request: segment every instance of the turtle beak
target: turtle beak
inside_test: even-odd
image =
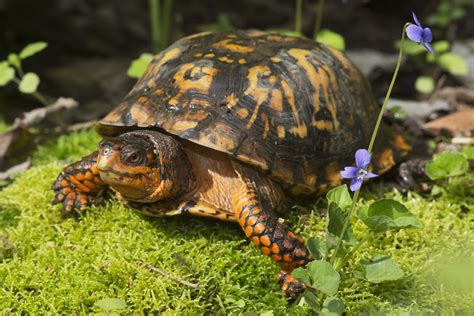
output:
[[[97,166],[100,171],[104,171],[108,169],[111,169],[112,165],[120,158],[119,156],[120,152],[120,148],[115,148],[118,146],[117,145],[106,142],[101,142],[100,147],[98,159]]]

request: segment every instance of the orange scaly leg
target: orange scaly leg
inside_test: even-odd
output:
[[[98,153],[96,151],[90,155],[85,157],[81,160],[65,167],[53,184],[52,188],[55,193],[55,197],[52,203],[55,204],[62,203],[63,207],[62,215],[69,215],[75,210],[77,211],[91,205],[95,205],[101,202],[102,191],[107,188],[107,184],[102,181],[99,175],[99,171],[97,168],[97,161]]]
[[[262,209],[256,193],[253,187],[249,184],[243,189],[235,194],[232,199],[232,205],[236,218],[243,229],[247,237],[266,255],[270,256],[273,261],[280,265],[282,269],[278,277],[278,281],[282,286],[282,290],[286,296],[294,298],[304,290],[304,285],[291,276],[291,271],[298,267],[304,267],[312,259],[305,247],[303,239],[297,236],[283,225],[272,211]]]

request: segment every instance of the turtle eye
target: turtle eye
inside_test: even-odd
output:
[[[135,153],[130,154],[127,159],[129,163],[135,163],[139,162],[140,158],[140,156],[138,152],[133,152]]]

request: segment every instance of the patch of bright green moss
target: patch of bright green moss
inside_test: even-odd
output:
[[[13,183],[0,192],[0,312],[40,314],[85,314],[99,310],[93,304],[104,298],[119,298],[126,302],[126,313],[144,313],[187,314],[214,313],[235,314],[273,310],[274,314],[306,314],[305,309],[290,306],[279,293],[279,287],[275,281],[278,268],[246,239],[240,228],[235,224],[184,216],[153,219],[143,217],[124,207],[111,196],[103,206],[91,208],[81,219],[61,219],[59,207],[49,204],[53,197],[50,185],[67,161],[76,160],[96,149],[99,138],[94,132],[86,131],[62,137],[39,148],[33,157],[35,167],[18,176]],[[419,217],[424,226],[422,229],[391,232],[363,247],[345,273],[357,268],[358,260],[380,253],[391,255],[408,275],[402,280],[378,285],[372,285],[352,277],[344,277],[338,295],[343,298],[350,313],[358,314],[373,311],[406,311],[445,314],[474,310],[472,282],[472,257],[472,204],[458,196],[464,192],[459,186],[455,193],[443,193],[435,199],[412,194],[404,197],[395,192],[367,194],[362,203],[369,203],[374,195],[384,194],[403,202]],[[291,212],[285,222],[304,237],[321,234],[325,220],[316,212],[305,209]],[[162,276],[142,265],[139,260],[147,262],[162,270],[199,285],[197,290]],[[353,229],[360,238],[365,232],[364,227],[358,223]]]

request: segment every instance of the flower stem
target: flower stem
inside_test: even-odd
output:
[[[302,0],[296,0],[295,17],[295,32],[300,33],[301,33],[302,25]]]
[[[149,0],[150,20],[151,34],[152,48],[155,53],[159,51],[160,49],[160,41],[162,38],[160,23],[160,9],[161,5],[160,0]]]
[[[381,109],[371,138],[368,149],[369,153],[372,153],[372,151],[375,141],[383,116],[386,107],[398,74],[399,69],[401,64],[403,52],[403,45],[405,37],[405,31],[408,24],[405,24],[402,30],[402,34],[400,44],[400,49],[398,58],[397,62],[392,78],[390,85],[388,89]]]
[[[351,205],[350,210],[347,216],[340,234],[338,239],[334,254],[332,258],[330,263],[333,265],[336,258],[339,250],[342,243],[343,237],[347,229],[354,210],[356,205],[360,190],[360,188],[354,192],[354,194]]]
[[[400,44],[400,49],[398,58],[397,62],[392,79],[383,103],[381,108],[379,114],[368,148],[369,153],[371,153],[373,148],[383,115],[386,107],[398,74],[399,69],[401,64],[403,52],[403,44],[405,37],[405,31],[408,24],[405,24],[402,30],[402,34]],[[341,245],[343,237],[347,229],[354,212],[357,201],[359,196],[360,188],[354,192],[354,193],[350,210],[346,218],[335,249],[334,255],[331,259],[331,264],[333,264],[336,258]],[[344,264],[344,258],[338,266],[342,267],[343,262]],[[354,251],[351,251],[351,256]]]
[[[313,35],[313,39],[316,40],[316,39],[321,27],[323,14],[324,10],[325,0],[319,0],[317,7],[315,26]]]
[[[373,233],[371,232],[369,232],[362,238],[352,250],[343,257],[339,265],[338,265],[333,268],[337,271],[345,265],[345,264],[360,247],[367,241],[373,237]]]

